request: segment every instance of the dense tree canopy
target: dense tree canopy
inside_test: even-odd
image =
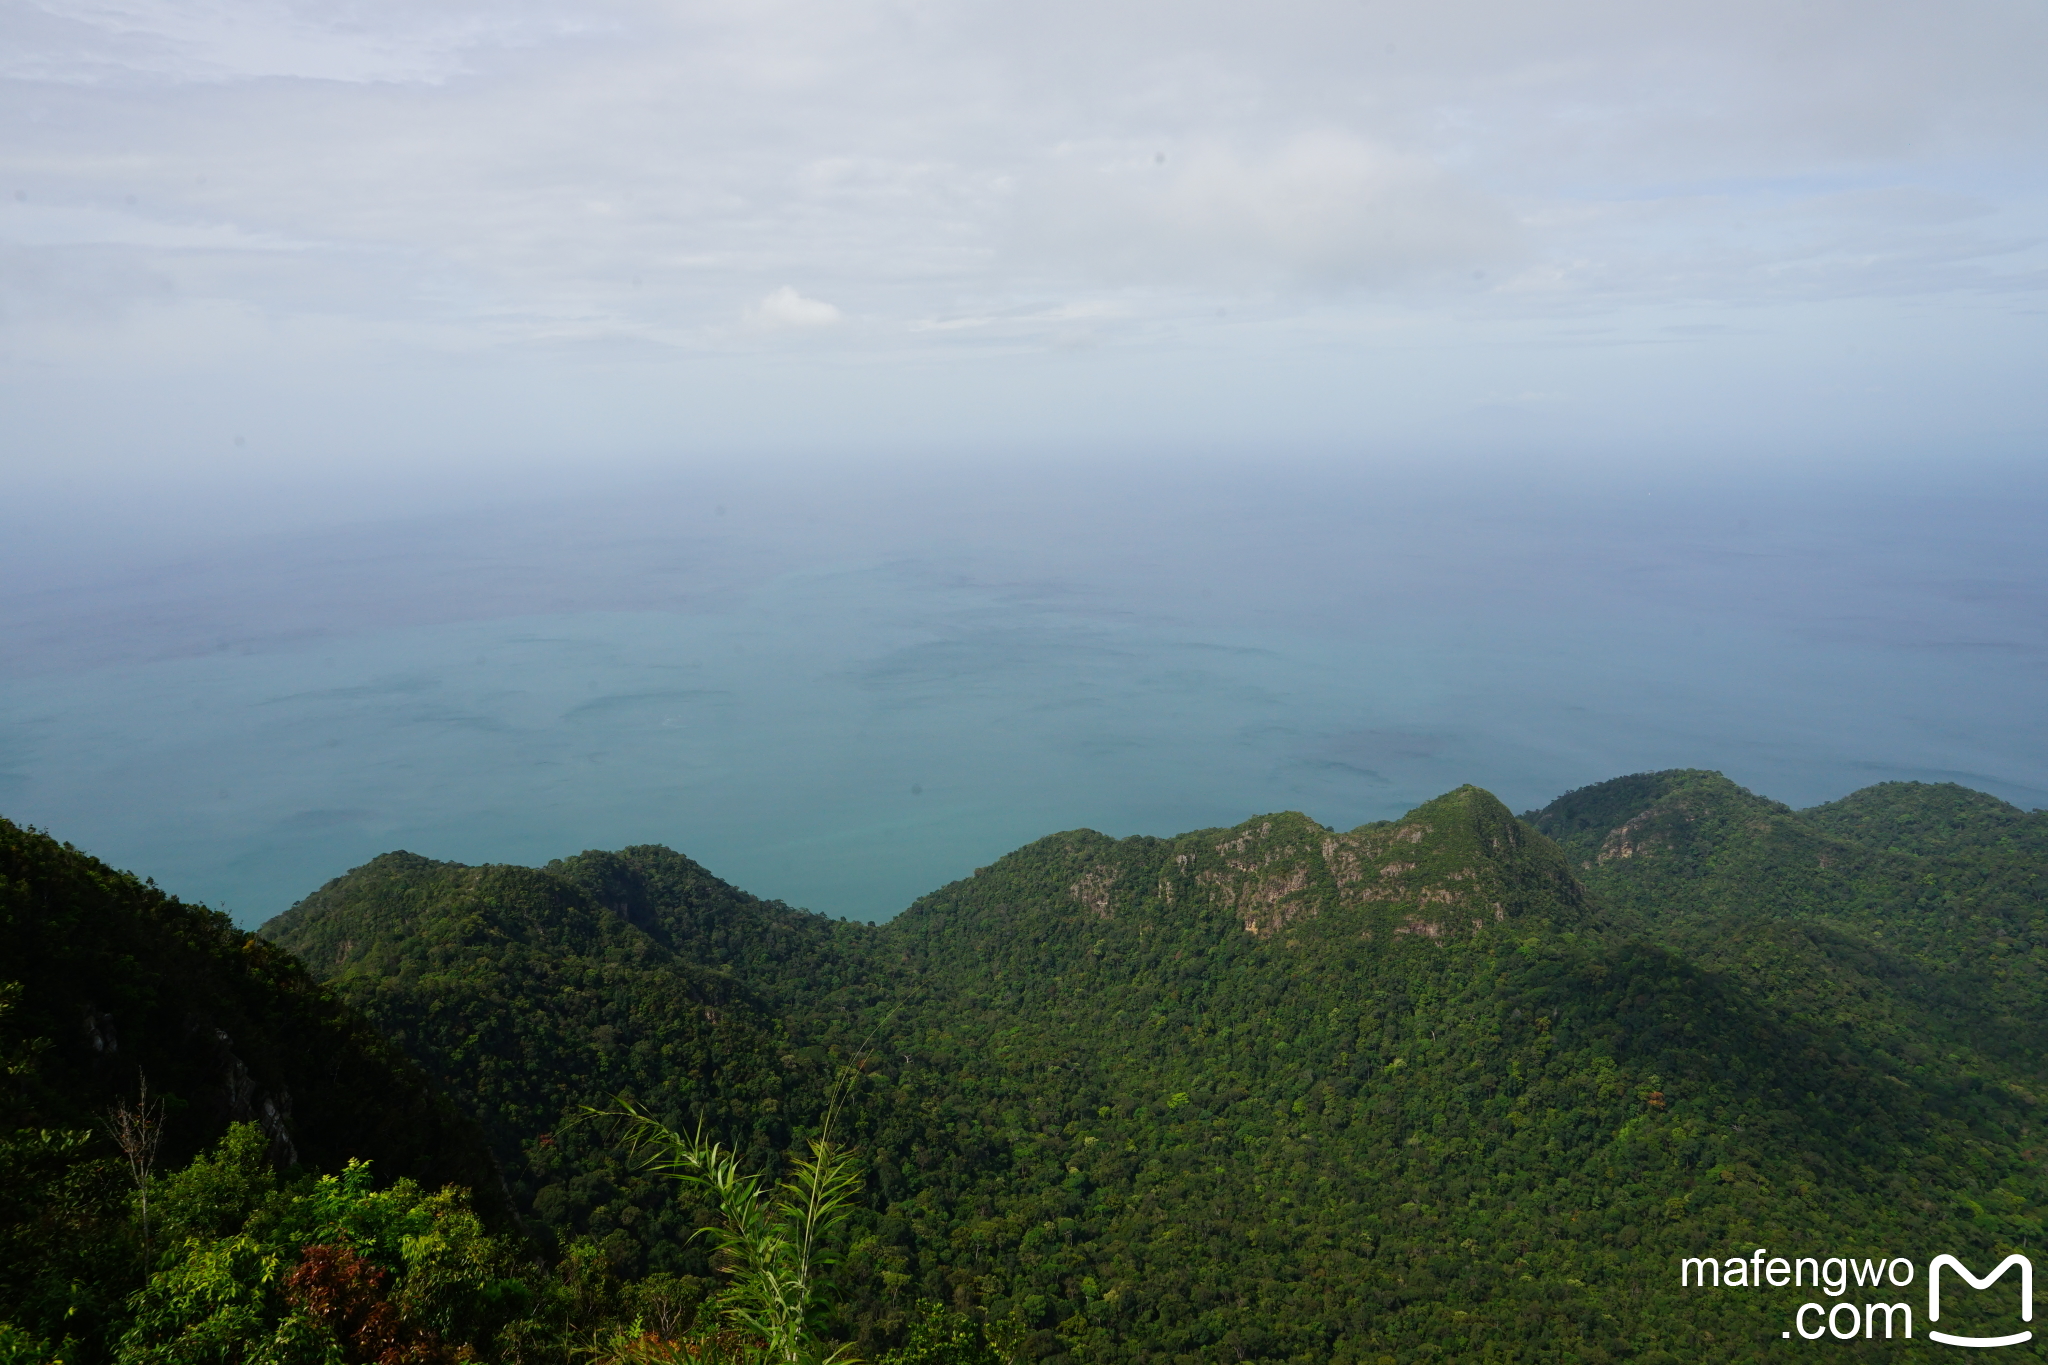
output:
[[[361,1144],[311,1155],[302,1102],[276,1124],[309,1174],[290,1172],[260,1114],[209,1155],[222,1127],[191,1123],[146,1256],[115,1154],[78,1105],[66,1129],[26,1099],[89,1065],[52,1052],[63,1009],[8,1017],[21,1073],[8,1236],[99,1228],[101,1257],[157,1258],[101,1299],[105,1351],[152,1351],[204,1327],[190,1287],[231,1263],[273,1335],[310,1321],[338,1342],[376,1318],[411,1349],[520,1360],[579,1348],[650,1360],[686,1337],[724,1281],[702,1198],[637,1166],[586,1111],[624,1098],[674,1130],[733,1145],[752,1170],[778,1172],[821,1130],[828,1091],[864,1174],[818,1331],[897,1361],[1753,1360],[1780,1348],[1799,1296],[1682,1287],[1685,1257],[1987,1257],[2040,1245],[2048,820],[1959,787],[1893,783],[1799,813],[1702,771],[1617,778],[1517,819],[1485,792],[1463,787],[1396,820],[1338,832],[1292,812],[1166,839],[1057,833],[939,890],[882,926],[838,922],[747,895],[665,847],[587,853],[538,868],[468,867],[391,853],[322,888],[238,950],[370,1058],[398,1050],[431,1082],[482,1126],[498,1169],[466,1178]],[[278,1210],[347,1195],[446,1230],[469,1277],[431,1312],[407,1253]],[[498,1190],[522,1221],[478,1219],[446,1182]],[[348,1312],[304,1308],[313,1283]],[[56,1319],[6,1312],[52,1341]]]
[[[813,1125],[832,1059],[854,1059],[866,1077],[851,1118],[871,1165],[865,1251],[849,1270],[843,1328],[874,1347],[898,1339],[910,1291],[984,1316],[995,1339],[1024,1358],[1377,1360],[1421,1351],[1527,1359],[1737,1355],[1783,1328],[1777,1303],[1681,1293],[1675,1263],[1728,1246],[1901,1246],[1961,1234],[1974,1246],[2031,1244],[2040,1194],[2028,1147],[2037,1047],[1999,1022],[2042,1012],[2030,977],[1992,998],[1978,988],[1980,922],[1939,914],[1935,888],[1984,882],[1986,849],[1877,851],[1841,832],[1834,807],[1800,816],[1708,774],[1659,774],[1574,793],[1521,822],[1476,788],[1452,793],[1394,822],[1338,833],[1292,813],[1168,839],[1055,834],[929,896],[885,926],[842,925],[747,896],[664,848],[581,855],[540,869],[445,869],[399,879],[440,915],[496,916],[514,897],[462,890],[512,878],[533,903],[563,906],[549,925],[610,923],[576,953],[550,952],[557,974],[644,959],[670,992],[510,988],[513,929],[471,949],[435,930],[438,958],[334,959],[329,944],[364,943],[384,860],[327,888],[266,931],[313,961],[482,1115],[524,1114],[526,1130],[497,1129],[517,1198],[558,1237],[603,1236],[625,1271],[706,1272],[673,1229],[695,1217],[545,1112],[625,1089],[681,1123],[705,1122],[771,1161]],[[493,1055],[488,1076],[463,1041],[525,1027],[559,1040]],[[2034,925],[2022,857],[2003,872],[2000,926]],[[1953,799],[1944,788],[1913,788],[1884,829]],[[517,1023],[522,1001],[545,1000],[549,1019]]]

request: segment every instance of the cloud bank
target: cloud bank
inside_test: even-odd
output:
[[[563,398],[551,415],[468,410],[476,444],[572,428],[556,445],[647,446],[666,425],[649,394],[772,385],[774,370],[707,377],[722,357],[869,367],[829,423],[785,433],[795,446],[863,429],[865,394],[896,422],[871,440],[901,443],[981,384],[997,407],[1034,414],[1016,439],[1069,412],[1080,432],[1104,409],[1066,378],[1035,389],[1009,372],[930,380],[931,367],[1086,354],[1146,400],[1099,430],[1121,440],[1160,413],[1154,434],[1256,429],[1256,395],[1217,396],[1266,365],[1313,378],[1269,391],[1273,430],[1355,443],[1465,434],[1501,392],[1587,395],[1542,406],[1554,424],[1642,404],[1726,415],[1741,406],[1817,432],[1880,390],[1929,430],[1944,403],[2007,435],[2044,426],[2010,358],[2038,345],[2048,265],[2048,10],[1996,0],[1933,9],[1899,0],[1804,5],[1465,1],[1368,7],[1337,3],[960,6],[897,0],[531,0],[515,5],[315,5],[287,0],[37,0],[0,11],[0,372],[25,460],[192,459],[228,425],[237,375],[268,374],[255,390],[323,395],[350,413],[405,413],[417,449],[430,423],[394,377],[447,369],[436,395],[507,391],[530,405],[561,366],[673,366],[628,396]],[[154,386],[187,396],[146,425],[77,418]],[[731,414],[830,409],[825,400],[733,403]],[[389,446],[399,437],[367,426],[335,446]],[[1345,408],[1349,372],[1383,385]],[[1900,431],[1899,408],[1855,420]],[[320,442],[278,436],[301,459]]]

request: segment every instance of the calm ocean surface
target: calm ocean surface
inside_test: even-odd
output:
[[[540,504],[388,521],[41,564],[0,606],[0,810],[253,925],[374,854],[399,847],[446,860],[540,862],[587,848],[666,842],[748,890],[834,914],[874,919],[1038,836],[1073,827],[1165,835],[1295,808],[1338,828],[1388,816],[1468,781],[1524,810],[1574,786],[1658,766],[1716,767],[1764,794],[1804,806],[1892,777],[1960,781],[2032,807],[2048,803],[2048,565],[2038,490],[1921,480],[1551,485],[1499,476],[1153,467],[659,482]]]

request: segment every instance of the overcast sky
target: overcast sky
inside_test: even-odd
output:
[[[2044,429],[2048,12],[2033,0],[1657,3],[928,3],[921,0],[294,4],[286,0],[9,0],[0,11],[0,386],[7,473],[52,508],[145,491],[405,467],[421,486],[648,461],[1063,449],[1244,452],[1618,451],[1699,460],[2032,449]]]

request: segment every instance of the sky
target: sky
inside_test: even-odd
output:
[[[2027,699],[2040,694],[2039,520],[2048,345],[2048,12],[2033,4],[1173,3],[327,4],[12,0],[0,16],[0,808],[255,921],[396,840],[438,857],[537,859],[660,837],[760,892],[872,917],[1034,835],[1079,824],[1161,834],[1290,802],[1332,821],[1379,817],[1465,779],[1526,802],[1648,763],[1729,767],[1790,800],[1822,800],[1880,776],[1948,774],[2034,805],[2048,766]]]
[[[0,307],[9,459],[55,496],[89,504],[107,482],[351,486],[350,473],[408,471],[426,483],[518,475],[545,488],[565,464],[988,452],[1078,442],[1107,454],[1186,445],[1385,452],[1622,451],[1653,440],[1690,459],[1769,442],[1773,456],[1955,439],[2023,445],[2039,436],[2048,16],[2034,3],[1780,3],[1082,4],[317,4],[19,0],[0,11]]]

